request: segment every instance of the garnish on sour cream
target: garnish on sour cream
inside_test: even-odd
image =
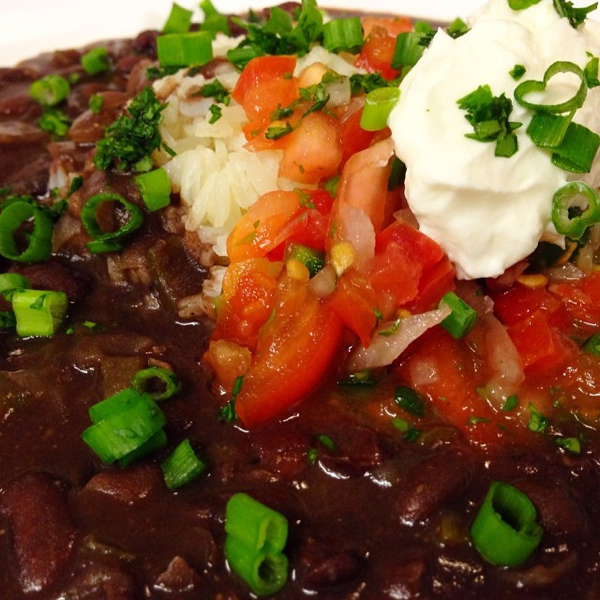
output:
[[[515,102],[514,91],[518,83],[511,73],[517,64],[525,67],[525,79],[542,80],[547,68],[557,61],[569,61],[584,69],[591,55],[600,55],[600,24],[589,20],[575,29],[555,11],[552,0],[544,0],[524,10],[513,11],[505,0],[492,0],[472,21],[470,31],[455,40],[440,29],[423,56],[400,85],[401,96],[389,119],[397,155],[406,165],[406,196],[422,231],[440,244],[454,263],[461,278],[495,277],[533,252],[541,239],[561,243],[551,218],[552,200],[556,191],[571,180],[583,180],[593,187],[600,185],[600,162],[597,157],[590,173],[583,175],[568,173],[552,164],[549,152],[536,147],[526,132],[534,113]],[[510,157],[495,157],[493,145],[464,137],[473,131],[456,102],[482,85],[488,85],[495,96],[504,95],[514,100],[510,119],[524,124],[514,132],[518,139],[518,151]],[[598,87],[589,90],[584,103],[572,120],[600,134],[600,91]],[[567,74],[555,77],[547,89],[561,98],[569,97],[581,82]]]

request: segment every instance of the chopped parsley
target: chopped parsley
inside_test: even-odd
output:
[[[128,108],[126,113],[122,115],[110,125],[106,129],[104,138],[96,143],[97,151],[93,161],[96,167],[103,170],[108,169],[114,162],[120,171],[132,170],[137,171],[149,170],[152,166],[150,156],[152,152],[160,147],[162,142],[159,127],[163,117],[162,112],[166,106],[158,100],[155,93],[151,87],[146,87],[141,93],[134,97]]]
[[[241,389],[243,381],[243,376],[240,376],[235,379],[233,386],[231,398],[227,404],[221,407],[219,414],[219,419],[228,423],[237,423],[238,417],[235,408],[235,403]]]
[[[489,85],[483,85],[457,101],[459,108],[466,111],[465,119],[472,125],[474,132],[466,134],[467,138],[482,142],[495,142],[495,156],[509,158],[518,151],[518,141],[514,131],[522,125],[522,123],[508,121],[513,108],[512,101],[503,94],[494,97]]]

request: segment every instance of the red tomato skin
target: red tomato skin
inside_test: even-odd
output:
[[[373,141],[375,136],[375,132],[366,131],[360,125],[363,110],[361,108],[348,115],[344,115],[341,119],[341,128],[340,139],[342,147],[342,165],[346,163],[349,158],[356,153],[369,147]]]
[[[563,336],[557,328],[550,325],[542,310],[537,310],[524,319],[512,325],[507,328],[508,333],[516,347],[523,362],[524,371],[529,375],[539,375],[555,373],[565,368],[572,360],[577,351],[575,344]]]
[[[235,403],[236,411],[242,425],[250,429],[287,413],[302,400],[321,382],[341,348],[344,328],[342,322],[333,310],[309,291],[306,285],[284,276],[277,290],[274,315],[261,329],[253,362],[245,376],[239,395]]]
[[[549,321],[558,326],[568,325],[568,317],[562,303],[544,287],[531,288],[517,283],[508,290],[498,294],[491,294],[494,301],[494,312],[503,323],[508,326],[518,323],[538,310],[542,311]]]
[[[396,42],[396,37],[389,34],[387,30],[379,25],[375,25],[372,30],[367,39],[356,62],[356,67],[363,68],[369,72],[375,72],[379,71],[384,78],[388,80],[396,79],[400,72],[392,68],[391,65],[394,54]]]
[[[447,332],[438,327],[434,329],[412,346],[409,353],[395,368],[395,372],[404,384],[412,387],[429,397],[433,410],[442,418],[462,431],[472,444],[484,448],[491,448],[498,445],[504,438],[505,430],[498,427],[499,417],[487,402],[478,393],[473,358],[465,345],[451,337]],[[415,380],[416,365],[426,363],[437,375],[427,383]]]
[[[251,127],[262,128],[270,122],[270,114],[280,106],[287,106],[297,97],[297,81],[292,77],[296,64],[296,56],[263,56],[250,60],[241,75],[232,93],[232,98],[243,107],[251,123]]]
[[[426,294],[425,303],[430,303],[433,298],[441,297],[454,282],[454,271],[438,244],[405,222],[396,221],[377,235],[373,271],[371,283],[378,296],[388,295],[393,298],[397,306],[403,306],[410,302],[416,302],[421,291]],[[441,268],[433,268],[443,261]],[[439,288],[440,292],[435,291]]]
[[[367,280],[357,273],[347,272],[338,277],[336,290],[329,301],[329,305],[338,315],[347,327],[359,337],[362,343],[366,348],[370,343],[373,331],[377,322],[376,310],[378,306],[376,294]]]

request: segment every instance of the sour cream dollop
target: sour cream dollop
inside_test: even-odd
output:
[[[400,99],[389,119],[397,155],[406,165],[406,197],[422,231],[439,243],[456,266],[459,277],[466,279],[497,276],[534,251],[540,239],[548,239],[560,242],[551,220],[552,199],[555,192],[570,179],[579,179],[553,165],[549,153],[535,146],[525,131],[534,113],[514,101],[514,90],[518,83],[510,74],[516,65],[523,65],[527,71],[520,81],[528,79],[542,80],[546,69],[556,61],[571,61],[583,69],[589,61],[588,51],[598,55],[600,40],[596,23],[575,29],[554,11],[552,0],[544,0],[528,9],[516,12],[510,9],[506,0],[493,0],[475,19],[469,32],[455,40],[442,30],[438,31],[422,58],[402,82]],[[509,120],[523,124],[516,132],[520,149],[511,158],[495,157],[495,142],[484,143],[464,137],[474,131],[456,102],[482,85],[489,85],[494,96],[504,94],[514,102]],[[588,91],[585,104],[575,115],[574,121],[600,133],[600,87]],[[569,97],[580,82],[574,75],[564,74],[552,79],[547,89],[561,98]],[[600,180],[595,168],[587,177],[588,183],[597,187]]]

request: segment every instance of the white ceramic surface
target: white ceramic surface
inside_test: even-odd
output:
[[[171,7],[172,0],[0,0],[0,66],[10,66],[21,60],[45,51],[76,47],[98,40],[130,36],[144,29],[161,27]],[[482,4],[485,0],[368,0],[319,0],[320,7],[343,8],[400,14],[420,18],[449,21],[458,16],[467,16],[476,7]],[[241,12],[250,8],[262,8],[283,0],[213,0],[214,5],[223,13]],[[180,5],[191,8],[199,4],[193,0],[177,0]]]

